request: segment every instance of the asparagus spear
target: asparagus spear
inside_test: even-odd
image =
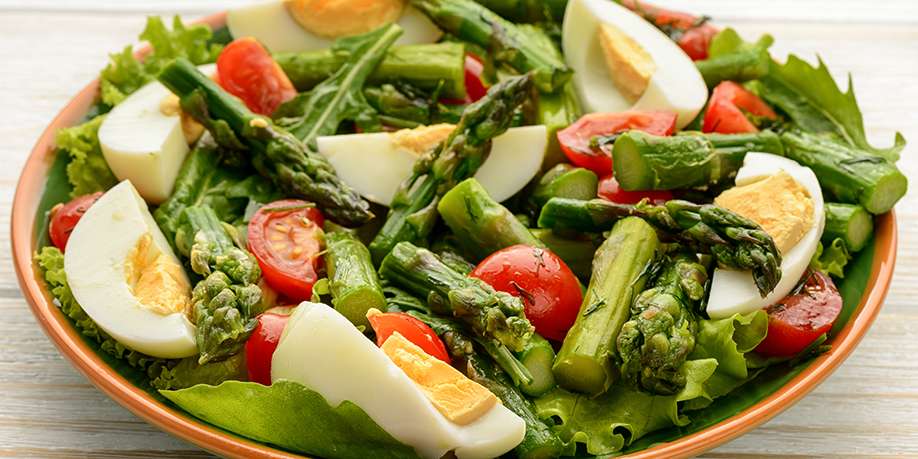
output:
[[[563,18],[568,0],[476,0],[476,2],[493,11],[508,20],[518,23],[560,22]]]
[[[592,262],[595,252],[602,243],[602,239],[598,234],[584,233],[568,236],[561,236],[548,229],[530,229],[531,233],[539,239],[550,250],[561,258],[581,280],[589,279],[592,272]]]
[[[770,130],[751,134],[703,134],[695,132],[687,132],[671,137],[656,136],[637,131],[630,131],[619,136],[614,145],[612,153],[615,175],[621,187],[626,190],[664,190],[707,186],[726,182],[733,178],[740,167],[746,154],[751,151],[784,155],[781,139]]]
[[[617,340],[618,355],[621,361],[620,371],[624,378],[641,388],[657,395],[669,395],[677,393],[686,385],[685,375],[680,370],[694,348],[697,325],[695,314],[704,296],[707,274],[705,267],[700,264],[695,254],[680,252],[664,257],[660,265],[660,271],[650,288],[642,292],[631,307],[631,319],[623,325]]]
[[[696,62],[697,67],[709,88],[713,88],[721,82],[729,80],[739,82],[743,82],[758,79],[768,74],[771,62],[770,54],[766,48],[749,48]]]
[[[544,206],[539,218],[539,226],[544,228],[577,230],[588,232],[599,232],[607,230],[620,219],[631,216],[637,216],[652,224],[661,234],[680,242],[698,253],[711,253],[719,267],[726,269],[751,270],[758,289],[763,297],[773,290],[781,278],[781,257],[771,237],[754,222],[716,205],[701,205],[675,199],[662,205],[654,205],[645,201],[635,205],[618,204],[601,199],[583,201],[560,198],[554,198]]]
[[[469,325],[477,335],[486,339],[493,339],[515,351],[522,350],[533,332],[533,327],[525,317],[523,304],[520,299],[503,292],[498,292],[481,280],[465,276],[449,268],[433,253],[407,242],[401,242],[384,258],[379,272],[382,277],[413,294],[426,299],[431,309],[438,313],[449,314]]]
[[[306,198],[319,204],[331,218],[345,225],[356,226],[364,223],[373,217],[368,204],[359,194],[338,178],[330,164],[311,144],[317,135],[334,133],[343,117],[361,118],[370,113],[361,92],[364,79],[374,67],[386,49],[401,33],[399,26],[394,25],[366,34],[341,41],[340,46],[354,51],[347,63],[337,71],[333,77],[322,84],[312,92],[301,117],[287,121],[298,136],[274,125],[270,120],[252,113],[236,98],[228,94],[185,59],[177,59],[162,71],[158,79],[181,98],[182,109],[207,127],[219,144],[237,151],[246,150],[256,170],[262,175],[272,180],[289,195]]]
[[[532,397],[537,397],[543,395],[556,386],[556,384],[552,370],[552,366],[556,355],[553,347],[546,339],[537,334],[533,334],[529,342],[523,350],[517,354],[518,359],[525,367],[531,376],[531,382],[527,384],[522,384],[519,386],[521,391],[525,394]]]
[[[892,161],[884,157],[847,145],[829,136],[793,131],[782,133],[781,138],[787,148],[787,156],[805,166],[810,167],[819,178],[822,187],[832,199],[849,204],[860,204],[869,212],[876,215],[889,211],[905,195],[908,185],[907,179]]]
[[[437,207],[440,215],[455,235],[467,253],[474,255],[478,261],[499,250],[513,245],[522,244],[534,247],[544,247],[541,241],[532,235],[526,227],[508,210],[489,196],[487,192],[473,177],[457,185],[442,197]]]
[[[372,308],[383,310],[386,302],[376,271],[366,247],[350,232],[344,229],[331,227],[326,234],[326,247],[325,260],[328,273],[329,285],[332,296],[332,306],[356,325],[370,326],[365,315]]]
[[[440,123],[457,123],[461,117],[461,106],[449,106],[437,102],[438,94],[426,95],[414,88],[403,84],[397,87],[391,84],[385,84],[380,87],[372,87],[364,89],[364,94],[368,102],[380,115],[380,121],[387,126],[402,128],[413,128],[422,125],[430,125]]]
[[[521,73],[533,72],[537,87],[542,91],[550,94],[570,80],[572,72],[566,65],[559,52],[546,50],[538,40],[533,40],[528,31],[513,23],[504,19],[494,12],[471,0],[411,0],[411,4],[423,12],[442,29],[462,39],[486,48],[496,61],[506,64]]]
[[[176,234],[176,246],[182,254],[187,256],[193,271],[205,278],[194,287],[192,294],[192,316],[196,327],[196,341],[200,356],[198,360],[202,364],[227,358],[237,353],[242,347],[255,326],[256,307],[260,303],[261,291],[257,284],[261,276],[259,267],[253,256],[240,247],[233,227],[220,222],[213,210],[207,206],[190,206],[183,211],[183,223]]]
[[[527,99],[531,92],[532,80],[529,75],[508,79],[491,88],[485,97],[467,107],[455,129],[442,145],[416,162],[412,176],[403,183],[393,199],[387,221],[369,247],[374,261],[379,262],[400,241],[420,242],[429,234],[436,219],[436,205],[438,198],[458,183],[474,175],[490,153],[492,139],[508,130],[515,109]]]
[[[646,282],[648,267],[655,258],[660,245],[655,229],[639,218],[624,218],[613,227],[609,236],[596,253],[593,266],[593,274],[576,321],[566,337],[553,365],[553,373],[559,385],[567,389],[592,395],[598,395],[606,391],[617,377],[611,359],[614,355],[619,331],[628,318],[631,304]]]
[[[373,85],[388,83],[403,82],[423,90],[432,91],[442,87],[442,95],[449,98],[463,99],[466,95],[464,76],[465,49],[461,43],[445,43],[398,46],[391,47],[381,61],[369,76],[367,82]],[[350,56],[350,51],[327,49],[325,50],[297,53],[279,53],[274,55],[274,59],[281,67],[299,91],[309,91],[332,75],[344,65]]]
[[[554,197],[561,197],[575,199],[591,199],[597,197],[598,179],[595,173],[587,169],[574,167],[569,164],[563,163],[557,165],[545,173],[532,193],[532,199],[537,207],[541,207],[550,199]]]
[[[873,217],[860,205],[826,202],[825,206],[826,222],[821,241],[825,244],[831,244],[835,239],[839,238],[843,240],[847,248],[852,252],[857,252],[863,249],[873,232]]]

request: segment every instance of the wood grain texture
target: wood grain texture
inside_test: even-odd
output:
[[[911,191],[899,205],[900,239],[899,261],[892,289],[877,322],[857,350],[832,377],[800,403],[758,429],[705,455],[710,458],[816,457],[918,457],[918,333],[918,311],[913,307],[918,297],[918,226],[909,223],[918,218],[918,193]],[[0,227],[8,228],[11,200],[21,166],[37,136],[74,93],[94,77],[106,61],[106,53],[120,49],[142,30],[145,13],[201,14],[245,1],[157,0],[0,0],[0,104],[4,118],[0,126]],[[19,292],[8,249],[0,252],[0,457],[91,458],[209,457],[205,453],[144,423],[97,391],[61,357],[34,320]],[[775,35],[778,55],[791,51],[809,58],[818,53],[840,77],[852,72],[870,136],[879,145],[889,144],[897,129],[914,142],[918,141],[918,2],[912,0],[859,1],[855,0],[775,0],[764,2],[729,0],[674,0],[666,3],[706,12],[752,37],[767,32]],[[918,177],[918,151],[910,146],[899,164],[909,177]],[[0,232],[0,246],[9,248],[9,232]]]

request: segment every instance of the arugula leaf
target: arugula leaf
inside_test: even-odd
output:
[[[295,382],[281,380],[267,386],[249,382],[227,381],[218,386],[200,385],[176,391],[159,391],[162,395],[186,411],[203,420],[234,433],[296,452],[331,458],[352,459],[375,458],[419,458],[412,448],[399,442],[380,427],[358,406],[348,401],[333,407],[319,394]]]
[[[848,87],[845,93],[841,90],[820,57],[817,67],[794,55],[790,55],[784,64],[773,62],[768,76],[761,79],[759,93],[770,103],[780,108],[803,130],[814,133],[827,133],[838,137],[849,144],[896,162],[906,142],[901,133],[897,132],[893,146],[888,148],[876,148],[870,145],[866,137],[863,118],[854,93],[851,76],[848,76]]]
[[[364,96],[363,89],[366,80],[385,56],[388,49],[402,33],[402,28],[394,24],[366,34],[336,40],[332,48],[332,53],[346,53],[350,56],[345,64],[330,77],[312,89],[299,115],[278,120],[279,124],[291,132],[311,148],[315,149],[314,142],[318,136],[335,134],[342,121],[348,119],[353,120],[364,130],[370,132],[380,131],[381,125],[377,112],[369,104]]]
[[[100,90],[102,103],[114,107],[132,93],[154,79],[161,69],[169,62],[178,57],[185,57],[197,65],[214,62],[223,46],[211,43],[212,31],[208,26],[199,24],[188,27],[183,24],[179,16],[174,16],[171,30],[166,27],[161,18],[152,16],[147,19],[146,27],[138,38],[150,42],[152,50],[142,62],[135,58],[132,45],[125,47],[121,52],[110,55],[110,62],[100,74]]]
[[[816,253],[810,263],[812,269],[826,273],[837,278],[844,278],[844,268],[852,258],[843,239],[841,238],[835,238],[828,247],[824,246],[822,242],[818,244]]]
[[[70,161],[67,167],[68,180],[73,188],[70,196],[74,197],[105,190],[117,184],[117,180],[106,162],[102,153],[98,138],[98,131],[101,124],[104,119],[104,115],[100,115],[85,123],[77,126],[60,130],[56,136],[56,144],[59,151],[69,155]]]

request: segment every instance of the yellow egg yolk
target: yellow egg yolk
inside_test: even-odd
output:
[[[287,9],[297,22],[306,30],[316,35],[327,38],[335,38],[366,33],[388,24],[396,21],[401,15],[406,3],[405,0],[284,0]]]
[[[398,148],[410,151],[418,155],[422,155],[432,150],[444,141],[456,128],[453,124],[439,124],[419,127],[412,129],[405,129],[397,131],[391,134],[392,143]]]
[[[137,242],[134,248],[129,252],[125,265],[125,278],[132,293],[142,306],[148,310],[161,315],[167,315],[179,312],[183,313],[187,312],[190,302],[191,287],[181,265],[164,253],[154,244],[150,233],[145,233]]]
[[[466,425],[481,417],[497,404],[497,397],[487,389],[469,378],[445,362],[431,356],[396,331],[383,343],[381,350],[417,384],[438,411],[450,421],[460,425]]]
[[[656,64],[650,54],[630,36],[614,26],[607,24],[602,24],[598,30],[598,37],[605,59],[606,64],[610,77],[620,92],[629,102],[634,103],[644,94],[657,68]]]
[[[796,245],[813,226],[814,222],[813,214],[814,206],[808,190],[784,170],[776,174],[750,184],[727,190],[715,199],[715,203],[757,223],[772,237],[780,253],[785,254]]]

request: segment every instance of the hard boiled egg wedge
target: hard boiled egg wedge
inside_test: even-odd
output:
[[[353,134],[321,137],[317,139],[319,152],[329,159],[339,176],[368,200],[388,206],[401,183],[411,175],[415,161],[425,152],[441,143],[455,127],[446,123],[388,133]],[[499,202],[506,200],[525,187],[540,170],[548,143],[546,127],[542,125],[513,128],[494,139],[490,155],[475,176],[493,198]]]
[[[774,304],[791,293],[803,275],[816,251],[825,225],[824,203],[819,181],[811,169],[800,165],[795,161],[771,154],[761,153],[748,153],[736,178],[736,188],[724,192],[715,202],[759,223],[774,239],[782,255],[782,277],[775,289],[763,299],[759,293],[750,272],[716,269],[713,275],[707,312],[714,319],[729,317],[737,313],[748,313]],[[801,214],[803,210],[808,210],[810,215]]]
[[[390,12],[376,13],[377,18],[353,14],[353,10],[348,10],[349,3],[366,4],[372,7],[367,0],[269,0],[228,10],[227,25],[233,37],[238,38],[248,36],[254,37],[273,52],[300,52],[326,49],[332,46],[337,34],[347,31],[359,33],[368,32],[385,24]],[[411,44],[434,43],[443,35],[442,31],[420,11],[408,5],[402,0],[373,0],[399,10],[393,13],[404,32],[396,44]],[[292,12],[302,11],[300,18],[307,19],[306,24],[300,24]],[[323,18],[309,10],[321,10],[332,19]],[[345,14],[335,14],[335,9],[342,9]]]
[[[155,204],[165,201],[170,195],[180,168],[189,151],[189,144],[197,140],[203,129],[179,110],[177,98],[159,82],[154,81],[147,84],[113,108],[103,121],[98,132],[101,149],[108,165],[119,180],[130,180],[144,199]],[[216,70],[215,64],[198,67],[206,74],[213,74]]]
[[[71,234],[64,256],[64,268],[74,298],[97,325],[120,343],[133,350],[158,358],[182,358],[197,354],[194,326],[185,315],[190,303],[191,286],[182,266],[151,216],[146,204],[129,181],[123,181],[104,194],[81,218]]]
[[[690,58],[668,37],[640,16],[613,1],[607,0],[571,0],[568,4],[563,24],[562,41],[565,57],[569,66],[575,70],[574,81],[584,107],[588,112],[619,112],[629,110],[663,110],[678,113],[677,128],[682,128],[695,118],[706,102],[708,93],[704,80]]]
[[[497,457],[511,450],[522,441],[525,431],[525,422],[498,402],[491,403],[485,412],[472,420],[459,418],[463,424],[451,421],[441,413],[421,387],[381,349],[368,340],[355,326],[333,308],[320,304],[304,302],[293,311],[272,359],[272,381],[284,379],[297,382],[319,393],[333,406],[348,400],[363,409],[374,422],[400,442],[413,447],[421,457],[439,459],[452,450],[458,459],[481,459]],[[416,350],[403,343],[393,343],[389,352],[410,361],[417,358]],[[423,367],[437,367],[431,361],[423,360],[416,368],[423,372]]]

